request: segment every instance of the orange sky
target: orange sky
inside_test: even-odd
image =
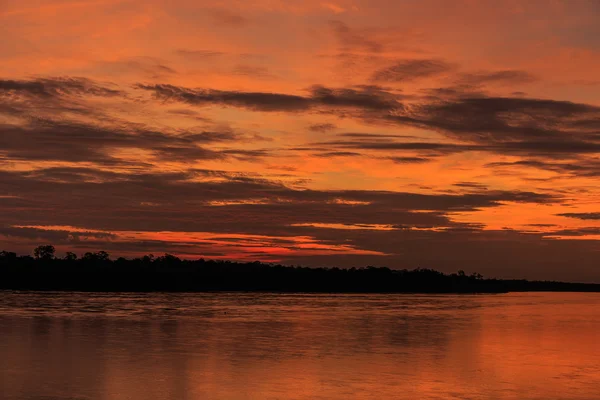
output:
[[[26,253],[40,243],[54,243],[60,252],[105,249],[115,256],[170,252],[178,256],[273,261],[295,264],[357,266],[369,264],[403,268],[427,267],[447,271],[477,271],[487,276],[600,281],[600,184],[600,22],[600,5],[594,1],[377,1],[246,1],[3,0],[0,7],[0,248]]]

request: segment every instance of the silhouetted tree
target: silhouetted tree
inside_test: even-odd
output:
[[[55,247],[51,245],[43,245],[36,247],[34,250],[34,255],[36,259],[47,260],[53,259],[55,254]]]
[[[18,255],[14,252],[0,251],[0,259],[8,261],[11,260],[16,260],[17,256]]]
[[[111,261],[106,251],[88,252],[80,259],[70,252],[62,259],[54,258],[55,248],[47,244],[34,249],[35,259],[30,256],[17,256],[14,252],[0,251],[0,289],[27,290],[157,291],[267,291],[290,292],[329,292],[394,293],[411,292],[434,293],[494,293],[512,291],[600,291],[600,285],[514,280],[485,279],[478,273],[467,274],[462,270],[457,273],[447,274],[431,269],[421,268],[413,270],[369,266],[364,268],[314,268],[266,264],[258,261],[246,262],[236,262],[219,260],[182,260],[169,253],[156,258],[150,255],[132,260],[120,257],[115,261]]]
[[[105,251],[99,251],[94,253],[90,252],[86,252],[81,260],[98,262],[98,261],[102,262],[109,261],[109,254]]]
[[[161,264],[176,265],[180,264],[181,260],[177,257],[173,255],[167,253],[162,256],[156,257],[154,261]]]
[[[479,280],[483,279],[483,276],[481,274],[477,273],[472,273],[470,276],[472,279]]]

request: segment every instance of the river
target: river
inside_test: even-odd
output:
[[[0,292],[0,398],[7,400],[65,400],[310,399],[600,399],[600,293],[514,293],[494,295],[334,295],[246,293],[153,294],[125,294],[30,292]]]

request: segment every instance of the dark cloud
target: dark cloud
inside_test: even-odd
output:
[[[323,142],[312,143],[313,147],[325,149],[340,149],[365,150],[389,152],[394,153],[402,151],[413,153],[418,153],[426,157],[433,157],[469,151],[485,151],[486,149],[481,146],[473,145],[464,145],[434,142],[400,142],[387,139],[383,136],[376,136],[372,138],[367,137],[350,140],[335,140]],[[294,148],[299,151],[313,150],[315,148],[307,147],[305,148]]]
[[[84,78],[58,77],[48,77],[26,80],[0,80],[0,116],[13,117],[20,120],[42,120],[50,118],[57,119],[80,117],[102,120],[108,119],[104,108],[91,103],[90,99],[94,97],[107,97],[125,100],[129,100],[128,95],[114,85],[107,83],[101,83]]]
[[[226,155],[231,156],[240,160],[253,161],[271,156],[273,151],[264,149],[247,150],[239,149],[229,149],[225,150],[220,150],[220,153]]]
[[[119,181],[128,180],[127,175],[115,172],[93,168],[79,167],[55,167],[51,168],[34,170],[27,175],[29,179],[51,182],[60,182],[69,183],[84,182]]]
[[[356,108],[369,111],[391,111],[403,107],[397,100],[397,96],[377,86],[362,86],[354,88],[337,88],[333,89],[317,85],[312,87],[310,91],[312,95],[310,99],[316,105],[320,105],[334,107],[347,107]]]
[[[600,220],[600,212],[589,212],[587,213],[566,213],[556,214],[559,216],[584,220]]]
[[[575,121],[573,125],[577,128],[583,129],[586,130],[590,130],[597,133],[600,129],[600,117],[595,118],[585,119]]]
[[[584,177],[595,177],[600,176],[600,160],[580,158],[577,162],[551,162],[527,159],[511,162],[496,162],[486,164],[486,167],[495,168],[513,167],[518,168],[527,167],[540,169],[568,175]]]
[[[600,227],[584,227],[582,228],[578,228],[558,230],[547,234],[547,236],[551,237],[570,236],[581,236],[596,235],[600,235]]]
[[[336,125],[329,123],[324,123],[322,124],[316,124],[309,126],[309,130],[316,132],[327,132],[336,129]]]
[[[415,136],[405,135],[387,134],[365,133],[360,133],[351,132],[347,133],[342,133],[335,135],[339,137],[366,139],[369,140],[383,139],[387,140],[388,139],[419,139]]]
[[[6,158],[14,160],[37,161],[45,160],[52,161],[87,162],[111,165],[121,164],[122,161],[112,156],[106,152],[106,148],[117,143],[127,143],[131,138],[120,132],[114,132],[88,126],[53,123],[45,121],[35,121],[30,125],[25,127],[12,125],[6,125],[0,126],[0,155]]]
[[[586,141],[570,140],[566,137],[556,141],[549,140],[514,142],[509,142],[494,146],[489,146],[488,149],[500,153],[522,155],[520,156],[535,155],[544,157],[560,159],[565,158],[571,158],[578,155],[592,155],[600,153],[600,143]]]
[[[531,224],[526,224],[526,226],[539,227],[554,227],[557,225],[553,224],[535,223]]]
[[[388,157],[387,159],[399,164],[413,164],[426,163],[430,161],[431,161],[431,159],[420,157]]]
[[[459,79],[460,82],[464,84],[477,86],[482,85],[499,83],[504,84],[518,84],[529,83],[535,81],[536,77],[525,71],[515,70],[499,70],[501,71],[481,72],[462,74]]]
[[[333,191],[293,190],[279,183],[248,175],[202,170],[185,173],[155,174],[121,174],[78,168],[59,168],[17,173],[0,172],[0,190],[13,197],[0,199],[2,203],[0,220],[22,225],[61,225],[80,226],[96,230],[126,230],[133,225],[142,230],[211,231],[270,234],[290,231],[289,225],[301,223],[388,224],[428,227],[457,225],[444,214],[453,211],[465,211],[498,206],[505,202],[552,203],[560,201],[559,197],[531,192],[515,192],[487,191],[483,193],[426,195],[413,193],[370,191]]]
[[[177,101],[195,105],[202,105],[219,104],[261,111],[298,111],[307,110],[311,105],[309,100],[302,96],[272,93],[224,91],[208,89],[190,89],[169,85],[146,85],[138,84],[135,88],[151,91],[158,99],[172,101]]]
[[[467,144],[457,144],[437,142],[405,142],[379,138],[372,140],[367,139],[355,140],[336,140],[312,143],[311,145],[325,151],[326,149],[340,151],[354,150],[373,151],[395,154],[401,152],[409,153],[411,157],[431,158],[466,152],[488,152],[508,155],[527,156],[531,155],[553,159],[571,158],[595,154],[600,152],[600,144],[565,140],[560,142],[552,141],[521,141],[507,142],[495,141]],[[559,163],[555,164],[540,162],[488,163],[487,167],[499,167],[511,165],[526,165],[565,172],[570,171],[575,174],[579,171],[579,175],[596,176],[598,171],[597,162],[591,161],[583,161],[581,166]],[[314,149],[310,147],[300,148],[294,148],[299,151],[309,151]]]
[[[533,141],[553,140],[559,144],[570,141],[564,134],[574,121],[585,119],[600,113],[600,108],[584,104],[562,101],[522,98],[494,97],[476,97],[434,102],[416,107],[404,115],[396,116],[397,122],[417,125],[422,127],[439,129],[457,138],[475,141]],[[580,142],[587,137],[580,135]]]
[[[343,147],[329,151],[344,151],[349,148],[396,151],[400,150],[431,151],[439,155],[468,151],[481,151],[559,159],[600,152],[600,134],[594,130],[600,119],[600,108],[585,104],[543,99],[477,96],[429,97],[408,107],[399,101],[401,96],[377,86],[361,86],[345,88],[310,87],[307,96],[262,92],[247,92],[194,89],[160,85],[137,85],[138,88],[150,91],[159,99],[198,105],[214,104],[246,108],[259,111],[276,111],[299,112],[326,110],[344,116],[346,110],[354,110],[354,117],[382,123],[393,123],[437,130],[462,143],[458,144],[385,141],[393,136],[357,133],[345,133],[346,137],[361,140],[329,142],[329,146],[339,145]],[[48,78],[29,81],[1,81],[0,89],[11,96],[19,93],[39,100],[41,109],[47,106],[40,101],[46,98],[61,98],[70,94],[119,95],[120,91],[81,78]],[[187,152],[195,157],[205,158],[211,153],[175,144],[171,150],[159,151],[165,153],[183,154]],[[4,101],[0,107],[15,116],[29,112],[21,105]],[[61,104],[55,107],[63,111],[85,112],[85,106]],[[504,71],[484,75],[487,79],[514,76]],[[420,153],[415,157],[428,158],[432,153]],[[313,129],[330,129],[326,124]]]
[[[406,113],[398,112],[388,117],[398,123],[439,131],[453,139],[475,144],[483,151],[491,151],[504,154],[531,155],[553,158],[563,158],[579,154],[592,154],[600,152],[600,143],[598,135],[577,129],[576,121],[587,121],[600,114],[600,108],[590,105],[561,101],[525,98],[480,97],[436,101],[405,109]]]
[[[40,97],[45,98],[69,95],[88,95],[108,97],[123,95],[123,92],[112,87],[104,86],[85,78],[78,78],[57,77],[53,78],[41,78],[30,80],[0,80],[0,96],[5,95],[19,95]]]
[[[196,111],[188,109],[173,109],[165,111],[169,114],[176,115],[180,117],[184,117],[188,118],[205,123],[212,123],[213,121],[212,119],[205,116],[201,114]]]
[[[264,111],[306,112],[312,110],[324,110],[343,116],[349,115],[343,110],[354,110],[351,116],[375,123],[391,123],[438,131],[461,144],[437,143],[404,143],[392,141],[375,140],[375,135],[361,134],[361,140],[328,142],[330,146],[339,145],[346,148],[359,148],[383,150],[429,150],[447,154],[454,152],[481,151],[515,155],[533,155],[546,158],[563,159],[578,155],[600,153],[600,134],[590,129],[600,116],[600,108],[591,105],[562,101],[528,98],[475,96],[429,97],[408,106],[400,102],[401,96],[377,86],[364,86],[349,88],[330,88],[315,86],[309,89],[310,95],[304,96],[273,93],[220,91],[205,89],[189,89],[167,85],[137,85],[138,88],[150,91],[159,99],[183,102],[196,105],[218,104]],[[372,141],[364,140],[371,136]]]
[[[238,134],[232,131],[204,131],[197,133],[191,133],[185,134],[180,136],[180,138],[191,141],[197,143],[207,143],[224,142],[242,140],[243,138]]]
[[[439,75],[451,71],[454,67],[450,64],[444,61],[435,59],[414,59],[410,60],[400,60],[393,65],[374,72],[371,79],[378,82],[407,82]]]
[[[150,91],[159,99],[169,101],[177,101],[199,106],[215,104],[238,107],[259,111],[282,111],[293,112],[306,111],[315,107],[346,108],[354,108],[369,111],[388,111],[402,106],[397,101],[395,95],[376,86],[365,86],[353,88],[329,88],[317,85],[309,88],[310,96],[306,97],[295,95],[261,92],[250,92],[224,91],[208,89],[191,89],[168,85],[149,85],[137,84],[136,88]]]
[[[75,242],[79,241],[83,238],[102,239],[115,239],[117,235],[107,232],[77,231],[71,231],[62,229],[52,230],[28,227],[0,226],[0,234],[1,236],[31,239],[37,239],[52,242],[50,243]]]
[[[526,71],[514,70],[483,71],[467,73],[458,73],[458,66],[440,59],[404,59],[386,67],[377,70],[371,75],[371,80],[376,82],[399,83],[410,82],[425,78],[444,77],[455,81],[455,87],[428,88],[424,90],[439,95],[462,96],[465,91],[475,93],[483,86],[489,84],[495,84],[512,85],[529,83],[535,81],[536,77]]]
[[[236,154],[237,149],[211,149],[204,146],[209,145],[232,143],[236,144],[250,139],[229,130],[219,131],[183,132],[164,133],[137,126],[95,126],[65,121],[59,122],[43,120],[32,120],[27,126],[0,125],[0,157],[13,160],[34,161],[46,160],[51,161],[88,162],[109,165],[142,165],[138,161],[130,159],[120,159],[113,155],[115,149],[140,149],[149,151],[156,157],[163,160],[189,161],[226,158],[230,154]],[[239,154],[251,155],[255,158],[266,154],[258,150],[239,150]]]
[[[453,184],[453,186],[470,189],[483,190],[487,190],[487,186],[480,183],[474,182],[458,182]]]
[[[340,151],[332,151],[330,152],[316,153],[315,156],[320,157],[326,158],[331,157],[350,157],[361,156],[361,154],[356,152]]]

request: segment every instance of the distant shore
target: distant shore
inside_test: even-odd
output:
[[[349,268],[313,268],[267,264],[259,262],[242,263],[238,262],[207,260],[183,260],[169,254],[159,257],[145,256],[140,258],[111,260],[107,252],[87,253],[80,259],[71,252],[64,258],[55,258],[53,246],[41,246],[35,250],[36,257],[20,256],[6,251],[0,252],[0,290],[118,292],[195,292],[228,291],[292,293],[296,292],[313,293],[499,293],[533,291],[580,292],[600,292],[600,284],[570,283],[565,282],[487,279],[476,273],[468,275],[461,271],[451,274],[445,274],[431,269],[397,270],[381,267]]]

